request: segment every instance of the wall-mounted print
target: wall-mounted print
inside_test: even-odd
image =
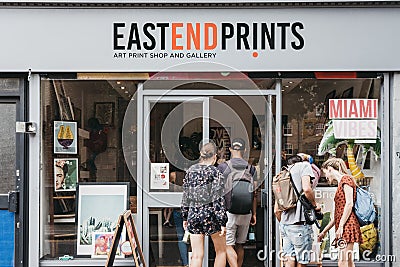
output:
[[[54,154],[77,154],[78,135],[77,134],[77,122],[69,121],[54,121]]]
[[[114,102],[95,102],[94,107],[95,113],[94,117],[98,119],[101,125],[106,126],[113,126],[114,122]]]
[[[78,227],[77,228],[77,255],[93,255],[93,233],[102,232],[114,232],[120,215],[126,210],[128,209],[129,197],[129,183],[118,182],[114,183],[80,183],[77,188],[77,201],[76,218]]]
[[[78,165],[78,158],[55,158],[54,161],[54,191],[75,191],[78,183],[78,172],[79,174]]]
[[[108,253],[110,253],[111,245],[113,241],[114,236],[114,232],[93,232],[92,235],[92,253],[91,257],[94,258],[107,258]],[[116,258],[123,258],[124,256],[121,252],[121,247],[123,235],[121,235],[120,240],[117,244],[116,254]]]

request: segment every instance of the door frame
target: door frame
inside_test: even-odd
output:
[[[200,89],[158,90],[145,89],[142,83],[138,85],[138,89],[137,94],[138,98],[137,111],[138,116],[137,121],[140,130],[137,135],[138,153],[139,156],[137,162],[137,184],[139,189],[137,195],[137,201],[138,211],[137,222],[140,241],[145,252],[145,261],[148,262],[150,257],[149,253],[150,243],[148,238],[149,234],[149,208],[157,206],[159,208],[167,206],[163,201],[152,201],[152,196],[164,198],[173,197],[168,199],[170,204],[172,198],[179,201],[175,203],[178,208],[182,193],[176,192],[155,192],[151,193],[148,191],[149,159],[146,157],[145,152],[149,145],[149,133],[150,129],[149,125],[145,127],[146,116],[150,116],[150,101],[181,102],[187,100],[199,99],[203,101],[203,139],[209,137],[209,102],[204,99],[214,96],[266,96],[270,104],[273,96],[275,99],[275,113],[276,123],[275,131],[273,131],[273,124],[267,122],[273,115],[266,110],[266,114],[270,114],[269,118],[266,117],[266,126],[270,134],[265,134],[265,147],[264,145],[265,156],[264,161],[266,169],[270,168],[275,160],[276,171],[280,169],[281,145],[281,112],[282,108],[281,93],[281,80],[277,79],[274,88],[266,90],[247,89],[234,90],[224,90],[216,89],[208,90]],[[266,181],[264,190],[266,203],[263,204],[267,206],[264,210],[264,247],[266,253],[270,251],[277,245],[273,241],[273,236],[277,233],[273,223],[273,208],[271,188],[267,186],[271,184],[272,178],[276,173],[267,172],[263,177]],[[273,266],[276,257],[267,255],[267,259],[264,262],[264,266]],[[207,254],[208,250],[205,250],[204,260],[208,259]],[[272,135],[275,135],[275,144],[268,142],[273,142]],[[273,155],[273,146],[275,149],[275,155]]]
[[[16,150],[15,165],[15,191],[18,192],[17,212],[15,212],[14,221],[14,266],[26,266],[27,262],[23,261],[27,258],[23,255],[27,255],[28,247],[24,245],[27,236],[26,219],[25,221],[28,206],[25,202],[29,190],[25,190],[26,186],[27,160],[26,162],[27,148],[27,139],[25,134],[19,134],[15,133]],[[0,103],[12,104],[16,104],[16,121],[26,121],[27,116],[26,101],[25,102],[26,96],[27,81],[25,76],[19,75],[1,75],[0,79],[19,79],[19,85],[18,92],[0,92]],[[8,194],[2,194],[0,197],[7,200],[0,202],[9,204],[8,203]]]

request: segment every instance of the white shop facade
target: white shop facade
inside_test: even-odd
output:
[[[178,219],[184,171],[198,158],[198,144],[210,138],[219,146],[220,161],[229,159],[230,138],[243,137],[247,144],[246,159],[258,169],[258,199],[256,241],[245,245],[245,263],[254,266],[279,266],[280,241],[278,224],[273,214],[273,201],[270,187],[272,176],[282,167],[282,155],[290,156],[301,152],[311,154],[319,167],[332,153],[348,161],[347,147],[352,146],[356,162],[366,176],[359,182],[373,193],[378,214],[371,237],[366,240],[370,247],[357,247],[357,266],[394,266],[395,246],[399,235],[395,188],[399,183],[397,142],[394,137],[399,130],[396,113],[399,61],[397,27],[400,23],[400,9],[392,2],[390,10],[378,1],[373,7],[365,2],[282,2],[278,3],[262,2],[185,3],[77,2],[28,2],[24,4],[11,2],[0,5],[0,32],[4,39],[0,46],[0,107],[3,124],[1,131],[3,161],[0,176],[5,182],[0,188],[0,213],[7,229],[1,237],[10,249],[0,253],[6,266],[104,266],[105,259],[96,254],[98,232],[105,235],[114,230],[116,215],[129,208],[133,212],[140,241],[147,264],[153,266],[183,266],[191,248],[182,248]],[[334,119],[341,122],[344,142],[332,150],[317,153],[331,118],[329,114],[330,105],[347,102],[353,115],[344,111]],[[335,231],[324,244],[313,243],[314,265],[336,266],[335,251],[330,245]],[[317,186],[317,199],[324,207],[326,214],[332,211],[335,188],[321,178]],[[207,240],[204,266],[212,266],[214,258],[211,240]],[[132,258],[127,256],[115,259],[115,266],[132,266]],[[377,113],[371,118],[360,106],[373,103]],[[117,184],[124,188],[122,202],[117,200],[119,192],[106,188]],[[375,128],[372,134],[362,125],[371,119]],[[74,255],[74,260],[60,261],[62,255]],[[59,166],[64,171],[62,181],[57,176]]]

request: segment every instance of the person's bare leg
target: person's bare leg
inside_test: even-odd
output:
[[[200,234],[191,234],[190,236],[190,240],[192,248],[192,254],[190,262],[190,266],[193,267],[202,267],[202,265],[204,254],[204,235]]]
[[[294,257],[284,257],[283,262],[284,260],[284,266],[287,267],[296,267],[296,261]]]
[[[237,256],[236,252],[234,248],[235,247],[231,245],[227,245],[226,247],[227,255],[227,260],[228,262],[230,267],[238,267],[237,264]]]
[[[235,248],[236,248],[235,250],[237,254],[237,261],[238,267],[241,267],[243,265],[244,255],[244,249],[243,244],[236,244]]]
[[[339,257],[338,266],[341,267],[354,267],[355,265],[353,259],[353,251],[354,243],[348,243],[346,247],[343,249],[339,251]]]
[[[226,266],[227,254],[226,243],[226,239],[225,235],[221,236],[220,237],[220,232],[218,232],[211,235],[211,237],[213,241],[216,254],[214,265],[216,267],[224,267]]]

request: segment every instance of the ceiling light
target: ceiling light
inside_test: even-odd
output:
[[[127,94],[130,92],[126,91],[124,92]]]
[[[293,81],[290,81],[287,83],[292,84],[293,84]]]
[[[119,85],[122,83],[119,81],[115,82]]]
[[[288,85],[283,86],[287,88],[290,86]]]
[[[125,88],[125,86],[121,86],[121,90],[124,90]]]

